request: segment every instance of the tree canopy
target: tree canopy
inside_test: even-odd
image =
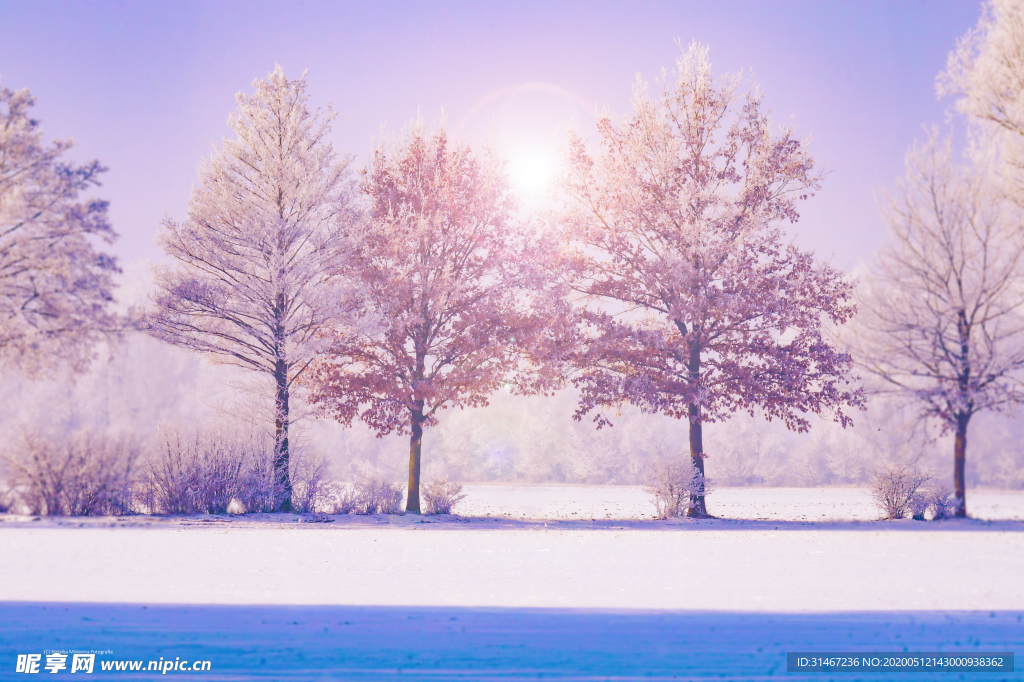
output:
[[[193,190],[187,219],[181,223],[166,219],[160,239],[164,251],[176,261],[175,266],[157,269],[157,290],[148,319],[149,331],[158,338],[205,354],[214,361],[231,364],[271,377],[274,385],[276,469],[281,489],[280,505],[286,509],[290,506],[289,450],[290,396],[294,384],[323,347],[322,329],[343,321],[350,303],[340,276],[346,265],[348,229],[353,217],[347,180],[349,159],[339,159],[327,138],[334,112],[309,111],[305,79],[289,80],[279,66],[266,80],[255,80],[253,96],[238,93],[238,112],[228,119],[238,139],[226,141],[200,169],[200,185]]]
[[[97,250],[97,242],[111,244],[118,237],[108,221],[108,203],[102,200],[81,198],[80,194],[100,184],[99,177],[106,169],[97,160],[78,166],[63,159],[72,144],[69,140],[44,143],[39,123],[29,115],[36,102],[28,90],[15,91],[0,87],[0,360],[31,375],[47,374],[65,364],[80,372],[94,356],[95,343],[125,327],[125,322],[112,309],[115,274],[120,273],[115,257]]]
[[[775,133],[756,88],[737,101],[738,76],[715,80],[705,47],[693,44],[677,61],[675,73],[659,82],[660,91],[652,97],[645,82],[636,83],[632,113],[617,121],[607,116],[598,121],[599,147],[592,152],[580,136],[570,136],[561,188],[562,206],[557,217],[565,247],[558,267],[577,297],[585,337],[571,358],[581,396],[578,418],[597,408],[596,423],[607,423],[604,409],[624,402],[690,422],[690,454],[695,468],[703,475],[702,423],[722,420],[737,410],[761,413],[799,431],[810,427],[806,414],[830,413],[844,426],[851,422],[846,410],[862,406],[861,393],[852,385],[851,358],[831,342],[824,323],[842,324],[854,314],[853,285],[837,271],[785,240],[781,224],[799,219],[795,204],[817,190],[821,179],[804,144],[786,127]],[[694,514],[706,514],[702,494],[694,502]]]

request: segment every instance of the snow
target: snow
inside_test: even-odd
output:
[[[632,487],[469,485],[461,517],[336,517],[332,523],[304,523],[294,514],[238,517],[46,519],[0,515],[0,671],[20,652],[65,648],[113,649],[117,658],[193,657],[215,662],[203,679],[396,679],[657,679],[758,679],[785,673],[785,651],[1011,651],[1024,649],[1024,533],[1022,493],[971,491],[973,509],[1003,520],[877,522],[864,489],[720,489],[708,498],[713,511],[732,518],[703,521],[643,519],[651,508],[642,489]],[[870,673],[863,680],[904,679]]]
[[[597,486],[575,485],[521,486],[505,484],[477,484],[463,486],[468,498],[455,510],[466,516],[498,516],[516,518],[549,519],[651,519],[654,510],[650,497],[640,486]],[[712,514],[730,519],[805,521],[870,521],[879,519],[879,513],[872,500],[869,490],[862,488],[746,488],[716,488],[708,498],[709,510]],[[989,520],[1024,520],[1024,491],[974,490],[968,489],[968,507],[973,518]]]
[[[750,681],[785,678],[785,652],[801,650],[978,651],[1023,649],[1022,625],[1019,613],[776,614],[703,612],[631,612],[389,607],[139,606],[17,604],[4,607],[0,624],[0,659],[6,664],[16,652],[67,648],[113,650],[111,658],[211,660],[212,671],[194,675],[201,680],[354,680],[380,682],[395,680],[718,680]],[[845,673],[830,679],[878,682],[901,679],[929,682],[947,679],[1020,679],[1011,675],[861,675]],[[805,674],[789,676],[801,680],[822,680],[830,677]],[[140,679],[119,673],[106,679]]]

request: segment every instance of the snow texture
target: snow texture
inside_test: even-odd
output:
[[[47,649],[112,649],[112,659],[178,657],[213,661],[204,679],[470,680],[761,679],[784,674],[786,651],[1020,651],[1024,642],[1024,581],[1024,494],[972,490],[976,513],[1002,520],[880,521],[864,489],[720,489],[710,499],[713,510],[732,519],[653,521],[649,500],[639,487],[474,485],[458,516],[336,516],[331,523],[305,523],[296,515],[41,519],[0,515],[0,678],[13,667],[14,654]],[[871,674],[869,680],[923,679]]]

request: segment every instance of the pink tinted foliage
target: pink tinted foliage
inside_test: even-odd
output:
[[[809,428],[808,414],[830,413],[845,427],[851,421],[844,409],[861,407],[862,393],[851,385],[851,358],[828,339],[825,324],[843,324],[854,314],[853,286],[842,274],[784,239],[781,223],[798,221],[796,203],[818,189],[821,178],[803,142],[794,139],[791,127],[774,130],[756,88],[738,103],[734,94],[738,77],[715,81],[704,48],[694,45],[678,59],[674,83],[665,78],[656,97],[649,97],[645,83],[636,84],[632,113],[617,121],[606,116],[598,123],[600,148],[593,153],[579,136],[570,137],[558,221],[564,233],[563,275],[576,294],[583,327],[583,343],[566,357],[577,369],[574,381],[582,392],[577,419],[597,408],[597,426],[609,423],[602,409],[629,402],[647,411],[690,420],[692,424],[722,420],[738,410],[762,414],[800,432]],[[692,455],[703,458],[701,442],[691,439]]]
[[[363,174],[362,190],[370,208],[366,233],[351,263],[364,295],[366,320],[352,330],[337,334],[325,359],[317,365],[309,380],[315,400],[326,414],[346,423],[357,417],[381,435],[411,432],[410,499],[418,495],[419,446],[423,429],[436,424],[439,409],[486,406],[489,394],[503,387],[522,392],[542,391],[558,381],[548,369],[532,360],[531,346],[538,343],[559,299],[546,278],[540,255],[554,250],[515,217],[515,203],[502,162],[491,149],[480,153],[450,140],[443,128],[430,136],[417,124],[405,137],[378,146]],[[407,508],[418,511],[418,501]]]

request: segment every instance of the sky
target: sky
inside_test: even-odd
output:
[[[389,2],[237,1],[0,0],[0,87],[32,90],[46,139],[75,138],[72,161],[99,160],[109,168],[94,196],[110,200],[111,221],[120,238],[111,249],[124,267],[123,303],[142,303],[149,285],[149,266],[164,258],[156,241],[162,219],[184,220],[199,165],[231,131],[226,124],[238,92],[247,93],[279,63],[290,78],[306,74],[312,105],[336,109],[331,142],[359,168],[382,133],[398,133],[418,116],[430,125],[444,119],[451,132],[476,144],[496,138],[526,196],[537,189],[527,175],[548,173],[567,125],[593,141],[597,111],[627,115],[635,78],[655,80],[692,40],[706,44],[716,73],[752,73],[777,124],[792,124],[826,174],[821,192],[800,206],[802,220],[787,229],[798,244],[843,270],[858,273],[887,238],[877,202],[904,172],[904,154],[932,126],[963,132],[947,113],[953,102],[936,98],[935,81],[956,41],[977,23],[981,8],[978,0],[827,1],[587,1]],[[637,452],[645,456],[677,450],[682,424],[636,418],[629,427],[599,432],[564,429],[568,447],[549,437],[559,428],[542,419],[535,403],[497,402],[490,412],[469,411],[432,435],[447,467],[470,480],[490,480],[518,461],[517,475],[556,478],[557,468],[583,467],[571,480],[614,480]],[[6,388],[2,414],[51,419],[59,401],[73,426],[94,411],[106,426],[193,422],[224,401],[226,379],[187,353],[145,338],[78,388],[58,382],[30,392],[23,383]],[[794,440],[749,421],[706,432],[710,451],[720,453],[713,476],[740,483],[752,474],[779,485],[793,482],[771,479],[779,461],[814,481],[861,481],[874,447],[875,416],[868,414],[859,441],[817,426],[814,439]],[[1020,484],[1018,422],[976,425],[973,449],[995,453],[972,480]],[[401,472],[408,443],[374,440],[370,432],[351,430],[344,441],[332,430],[321,439],[350,467],[390,461]],[[544,408],[568,424],[572,395]]]
[[[430,125],[444,119],[451,130],[475,143],[497,138],[518,178],[551,164],[560,136],[571,122],[583,136],[594,138],[595,111],[627,114],[634,78],[656,79],[691,40],[706,44],[716,73],[752,72],[777,123],[792,122],[827,175],[821,193],[802,206],[802,220],[790,230],[800,244],[847,271],[867,261],[886,237],[876,200],[903,172],[903,155],[928,125],[947,127],[950,102],[936,99],[934,83],[957,39],[976,23],[981,5],[970,1],[836,2],[682,2],[381,2],[64,2],[0,0],[0,86],[32,90],[46,139],[75,139],[74,160],[100,159],[109,168],[96,195],[111,201],[111,221],[121,237],[112,250],[129,271],[163,257],[155,241],[162,218],[184,219],[199,163],[231,132],[226,125],[237,91],[252,92],[252,82],[280,64],[291,78],[306,72],[312,104],[337,110],[331,141],[359,167],[382,132],[398,133],[419,115]],[[524,179],[524,196],[533,190]]]

